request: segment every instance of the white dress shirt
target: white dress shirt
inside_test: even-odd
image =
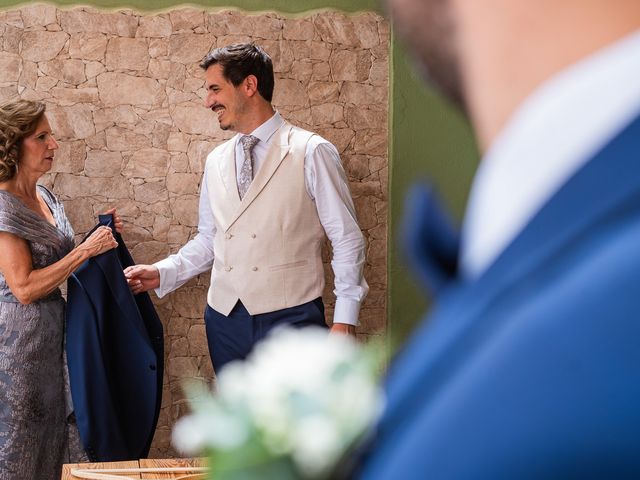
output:
[[[475,278],[484,272],[524,228],[555,192],[601,148],[640,112],[640,29],[620,41],[608,46],[560,72],[537,89],[517,110],[485,156],[475,177],[462,229],[461,264],[462,274],[468,278]]]
[[[365,242],[356,220],[355,209],[349,190],[347,180],[337,149],[331,143],[315,134],[307,145],[304,162],[305,186],[310,198],[315,202],[319,219],[333,247],[332,267],[334,272],[336,301],[333,322],[357,325],[360,306],[368,291],[368,286],[363,276],[365,257]],[[155,292],[161,297],[181,286],[191,278],[212,268],[214,256],[213,241],[216,231],[213,214],[208,200],[207,171],[205,171],[200,192],[198,234],[175,254],[154,264],[160,270],[160,286]],[[260,139],[253,149],[254,164],[253,168],[254,178],[264,161],[273,135],[285,122],[277,111],[270,119],[256,129],[250,134]],[[231,141],[236,142],[236,172],[240,172],[244,156],[238,134]]]

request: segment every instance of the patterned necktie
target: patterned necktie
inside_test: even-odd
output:
[[[250,185],[253,178],[253,161],[252,150],[259,140],[257,137],[249,135],[245,135],[240,138],[244,154],[244,160],[237,178],[238,191],[241,199],[243,198],[249,188]]]

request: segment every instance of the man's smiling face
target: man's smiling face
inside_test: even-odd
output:
[[[205,100],[205,106],[216,112],[221,130],[228,130],[237,131],[247,110],[247,104],[246,99],[240,90],[241,84],[237,87],[225,78],[220,64],[214,64],[207,68],[205,78],[205,86],[207,90],[207,94]]]

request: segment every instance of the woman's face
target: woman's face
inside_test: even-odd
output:
[[[58,147],[57,141],[53,138],[51,128],[45,115],[44,114],[38,123],[34,132],[23,139],[20,155],[18,171],[26,173],[32,172],[41,175],[48,172],[52,166],[54,156],[54,152]]]

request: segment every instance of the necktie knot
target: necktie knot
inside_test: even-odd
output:
[[[255,146],[259,141],[260,140],[256,137],[251,135],[245,135],[240,138],[245,156],[249,155]]]

